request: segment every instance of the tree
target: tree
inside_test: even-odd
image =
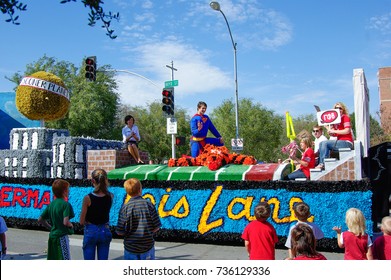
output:
[[[84,71],[80,71],[75,80],[71,97],[71,107],[67,123],[68,128],[72,136],[89,136],[102,139],[117,139],[113,133],[117,108],[119,104],[119,97],[117,91],[116,93],[117,87],[113,72],[103,72],[109,66],[102,66],[97,74],[97,79],[93,83],[86,81]]]
[[[149,152],[150,158],[156,162],[161,162],[165,159],[171,158],[172,154],[172,147],[171,149],[172,140],[171,135],[167,135],[167,119],[163,115],[161,102],[156,101],[149,104],[145,107],[136,106],[132,107],[128,105],[121,105],[119,109],[119,113],[117,116],[117,126],[124,127],[124,117],[129,114],[133,116],[140,132],[141,140],[139,144],[140,149]],[[190,118],[183,109],[176,107],[175,117],[177,120],[178,128],[177,135],[189,135],[190,131],[189,124]],[[176,157],[181,157],[182,154],[190,154],[189,145],[176,147],[177,152]],[[119,128],[117,135],[122,138],[121,134],[123,134]]]
[[[384,131],[377,120],[371,115],[370,116],[369,122],[370,132],[370,146],[374,146],[384,142],[386,142],[390,140],[390,136],[385,134]],[[351,113],[350,116],[353,131],[356,131],[355,122],[355,113]]]
[[[304,130],[310,133],[311,133],[314,125],[317,125],[317,121],[316,116],[315,114],[308,114],[304,115],[301,115],[297,117],[292,120],[294,127],[296,135],[300,133],[300,132]]]
[[[11,77],[6,79],[15,82],[18,86],[22,78],[38,71],[42,71],[51,72],[62,79],[70,92],[70,99],[71,105],[68,113],[64,119],[45,123],[45,127],[63,129],[69,129],[71,136],[87,136],[102,139],[118,139],[113,133],[115,127],[116,113],[119,102],[119,97],[116,91],[117,85],[113,76],[114,72],[103,72],[110,66],[102,66],[97,74],[97,79],[95,83],[87,82],[85,78],[84,61],[79,69],[71,63],[63,61],[58,61],[54,58],[45,56],[27,66],[24,75],[16,73]]]
[[[90,10],[88,14],[89,18],[88,17],[89,21],[88,25],[95,26],[96,22],[102,21],[102,28],[105,28],[107,32],[106,35],[113,39],[114,39],[118,36],[113,35],[114,30],[110,29],[111,20],[119,20],[119,13],[105,12],[102,7],[104,1],[98,0],[81,0],[85,7],[89,8]],[[15,14],[17,10],[21,12],[27,10],[27,5],[17,0],[0,0],[0,10],[3,14],[7,14],[9,17],[5,22],[10,22],[16,25],[21,24],[18,22],[19,16]],[[61,0],[60,3],[63,4],[71,2],[76,2],[76,0]]]
[[[284,132],[283,117],[274,113],[274,112],[265,108],[259,103],[254,104],[250,99],[245,98],[239,101],[239,131],[240,137],[244,139],[244,148],[241,153],[254,156],[258,160],[269,162],[277,162],[277,159],[281,157],[281,134]],[[225,141],[225,145],[229,148],[231,139],[236,137],[234,104],[229,100],[224,100],[222,104],[213,110],[210,114],[214,124],[222,135]]]

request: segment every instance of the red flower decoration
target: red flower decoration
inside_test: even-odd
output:
[[[179,158],[177,162],[177,166],[189,166],[189,163],[187,158],[186,157],[183,157]]]
[[[254,157],[250,156],[246,156],[243,162],[243,165],[252,165],[256,164],[256,161]]]
[[[167,165],[171,167],[176,166],[207,166],[211,170],[217,170],[221,167],[227,164],[239,164],[252,165],[257,163],[254,157],[235,153],[230,154],[228,148],[224,146],[216,146],[208,144],[203,147],[202,152],[196,158],[192,158],[186,155],[182,155],[182,157],[178,159],[170,159]]]
[[[176,165],[176,159],[170,158],[168,162],[168,167],[175,167]]]

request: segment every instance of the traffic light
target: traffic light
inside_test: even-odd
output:
[[[186,137],[182,136],[176,136],[175,139],[175,143],[177,146],[181,146],[186,144]]]
[[[89,56],[91,57],[87,57],[85,61],[86,66],[85,68],[86,72],[85,76],[88,81],[96,81],[96,56]]]
[[[163,105],[162,110],[168,115],[174,115],[174,88],[172,87],[168,88],[164,88],[162,91],[162,101]]]

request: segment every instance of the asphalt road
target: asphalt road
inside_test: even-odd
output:
[[[247,260],[247,253],[244,247],[232,246],[226,246],[206,244],[178,243],[164,242],[156,242],[155,246],[156,250],[156,258],[162,260]],[[46,251],[48,236],[48,232],[44,231],[28,230],[23,229],[9,228],[6,234],[8,251],[6,260],[46,260]],[[71,257],[74,260],[83,260],[82,249],[82,235],[70,235]],[[123,260],[123,246],[122,239],[115,239],[111,242],[109,260]],[[344,255],[340,253],[321,252],[330,260],[342,260]],[[287,255],[287,250],[276,250],[276,260],[283,260]]]

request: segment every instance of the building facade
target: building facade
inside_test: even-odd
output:
[[[381,125],[383,129],[386,134],[391,134],[391,67],[382,67],[384,68],[379,68],[378,73],[379,90],[380,112]]]

